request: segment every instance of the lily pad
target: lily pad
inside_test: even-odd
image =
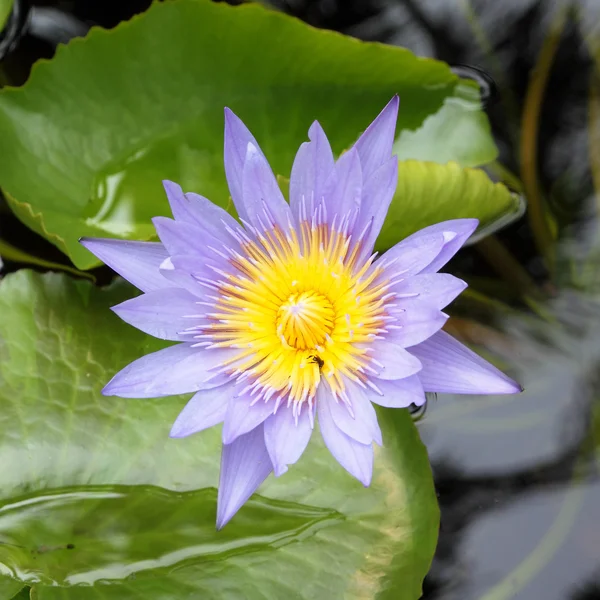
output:
[[[457,85],[453,95],[447,98],[439,111],[425,120],[421,127],[414,131],[406,129],[401,131],[394,145],[393,151],[400,160],[413,159],[436,162],[442,164],[452,161],[458,162],[462,167],[473,167],[491,163],[498,156],[498,150],[492,138],[490,124],[485,114],[481,109],[479,86],[471,82],[465,81]]]
[[[11,13],[14,0],[0,0],[0,31],[3,29]]]
[[[14,212],[22,221],[68,254],[78,268],[87,269],[99,262],[76,242],[81,235],[149,239],[155,234],[149,219],[169,212],[161,185],[163,177],[180,182],[185,189],[201,193],[224,207],[229,203],[222,162],[223,108],[227,105],[241,116],[256,135],[277,173],[288,176],[296,148],[306,139],[309,124],[317,118],[329,134],[337,154],[350,145],[395,92],[401,95],[399,130],[416,129],[453,94],[459,80],[443,62],[418,58],[405,49],[360,41],[331,32],[317,30],[285,15],[253,4],[233,7],[204,0],[177,0],[155,4],[142,15],[110,31],[94,28],[86,37],[59,48],[53,60],[38,62],[25,86],[0,91],[0,183]]]
[[[520,196],[510,191],[503,184],[492,182],[484,171],[476,169],[463,169],[456,161],[445,164],[407,160],[399,163],[398,185],[377,243],[377,249],[385,250],[402,238],[426,226],[449,219],[468,217],[475,217],[480,219],[479,232],[485,232],[496,226],[499,222],[512,220],[521,215],[524,207],[523,200]]]
[[[108,308],[132,295],[131,287],[120,280],[105,290],[63,275],[18,271],[0,283],[0,520],[0,590],[16,591],[28,584],[37,600],[132,599],[166,599],[192,597],[257,599],[347,597],[417,600],[436,545],[438,526],[438,509],[427,454],[409,414],[403,410],[381,410],[384,445],[376,454],[373,484],[366,489],[345,472],[329,454],[316,432],[300,462],[281,478],[270,477],[249,502],[220,533],[215,530],[216,496],[221,445],[219,427],[179,441],[167,437],[171,424],[186,400],[183,396],[141,401],[101,396],[100,388],[116,371],[135,358],[159,347],[159,343],[121,322]]]

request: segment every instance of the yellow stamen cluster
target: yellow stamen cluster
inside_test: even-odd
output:
[[[364,344],[370,342],[381,332],[385,322],[385,293],[388,285],[370,259],[359,265],[361,244],[353,244],[349,235],[325,224],[313,225],[305,221],[298,232],[292,228],[286,233],[275,227],[242,244],[242,253],[232,252],[230,260],[233,267],[230,273],[221,273],[216,310],[208,315],[213,323],[203,331],[213,347],[239,348],[239,354],[225,366],[231,374],[247,381],[247,386],[255,400],[273,398],[298,406],[306,400],[311,404],[323,376],[336,396],[344,397],[344,377],[364,382],[371,361]]]

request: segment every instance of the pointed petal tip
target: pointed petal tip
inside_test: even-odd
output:
[[[520,384],[516,381],[507,377],[503,384],[498,386],[498,391],[494,392],[500,395],[507,394],[505,395],[519,394],[524,392],[525,388]]]
[[[169,437],[173,439],[179,439],[187,437],[192,434],[188,431],[186,431],[185,427],[182,427],[182,425],[176,421],[173,425],[169,433]]]
[[[366,473],[368,474],[363,474],[359,480],[360,483],[366,488],[370,487],[371,482],[372,478],[372,473]]]
[[[113,396],[117,395],[117,394],[114,389],[114,384],[113,386],[111,381],[108,383],[102,388],[101,393],[104,396]]]
[[[262,424],[249,432],[238,437],[233,443],[222,448],[221,467],[217,500],[217,519],[216,524],[218,529],[222,528],[238,511],[255,492],[273,470],[273,466],[264,442],[264,428]]]
[[[169,188],[171,188],[177,191],[182,191],[182,189],[180,185],[173,181],[168,179],[163,179],[162,182],[163,186],[167,192],[168,193],[169,192]]]
[[[278,477],[284,474],[289,470],[287,465],[283,464],[281,465],[277,464],[273,464],[275,477]]]
[[[107,241],[103,238],[98,238],[83,236],[79,238],[78,242],[87,249],[91,252],[95,254],[94,250],[92,248],[98,247],[102,241]]]
[[[216,530],[219,531],[230,521],[233,516],[233,514],[230,515],[220,514],[218,508],[216,523]]]
[[[475,218],[465,218],[463,219],[458,219],[450,222],[458,225],[457,230],[453,233],[460,234],[466,234],[468,238],[477,228],[479,224],[479,219]]]
[[[475,230],[479,224],[479,219],[477,218],[467,218],[463,220],[466,222],[464,223],[469,223],[473,230]]]
[[[228,107],[224,107],[224,116],[226,127],[236,122],[242,122],[242,121],[238,115],[232,110]]]
[[[229,431],[229,429],[224,426],[222,430],[222,444],[224,445],[228,445],[234,442],[237,437],[239,437],[233,432]]]
[[[482,382],[482,389],[472,393],[475,393],[489,395],[513,395],[522,393],[525,389],[519,383],[502,372],[492,365],[490,363],[491,370],[486,373]]]

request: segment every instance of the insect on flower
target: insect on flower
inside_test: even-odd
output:
[[[351,148],[335,161],[326,135],[317,121],[309,128],[309,141],[300,146],[291,171],[289,203],[284,199],[269,165],[256,140],[238,117],[226,108],[224,157],[227,180],[240,222],[202,196],[185,192],[173,182],[164,182],[174,218],[153,218],[161,243],[84,238],[81,244],[145,293],[113,308],[117,315],[140,330],[177,344],[136,360],[114,376],[102,393],[135,398],[195,393],[172,426],[171,437],[184,437],[223,422],[223,443],[216,526],[225,525],[272,471],[278,477],[301,457],[317,421],[325,443],[337,461],[366,487],[371,483],[374,444],[383,442],[373,403],[386,407],[404,408],[425,403],[425,393],[507,394],[519,392],[520,386],[440,329],[448,317],[441,311],[467,286],[457,278],[437,272],[457,251],[478,225],[476,219],[461,219],[435,224],[404,239],[378,258],[372,251],[397,185],[398,159],[391,155],[399,100],[395,96]]]
[[[324,365],[324,361],[317,355],[310,355],[308,358],[310,362],[315,363],[318,365],[319,369],[322,369]]]

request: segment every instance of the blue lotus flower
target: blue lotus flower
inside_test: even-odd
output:
[[[83,245],[144,293],[113,308],[124,321],[153,336],[179,343],[136,360],[121,371],[104,387],[103,394],[135,398],[195,393],[172,426],[171,437],[185,437],[223,422],[223,445],[216,526],[224,526],[272,471],[278,477],[299,460],[318,421],[325,444],[342,466],[367,487],[371,482],[374,443],[383,444],[373,403],[386,407],[401,408],[425,403],[425,392],[508,394],[520,391],[520,386],[440,329],[448,318],[441,310],[467,286],[459,278],[436,272],[453,256],[478,225],[474,218],[442,222],[413,234],[377,258],[373,248],[394,193],[398,175],[398,160],[391,155],[399,103],[395,96],[349,151],[335,161],[326,135],[317,121],[309,129],[309,142],[301,144],[292,167],[288,205],[257,142],[239,118],[226,108],[224,160],[229,189],[242,224],[202,196],[184,192],[174,182],[164,182],[174,218],[157,217],[153,221],[161,243],[83,238]]]

